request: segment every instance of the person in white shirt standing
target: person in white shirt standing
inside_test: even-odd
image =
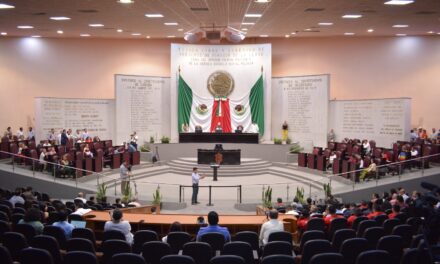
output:
[[[18,139],[19,140],[23,140],[25,139],[24,134],[23,127],[20,127],[16,134],[16,135]]]
[[[199,184],[199,180],[203,179],[206,176],[202,176],[198,174],[198,170],[197,167],[195,167],[193,168],[192,179],[192,187],[193,191],[192,196],[192,205],[199,204],[197,197],[198,196]]]
[[[27,139],[30,140],[35,140],[35,134],[32,127],[29,127],[28,132]]]
[[[267,244],[268,242],[269,235],[274,232],[283,231],[284,231],[284,227],[283,222],[279,221],[278,218],[278,211],[274,209],[273,209],[269,211],[269,216],[270,220],[264,223],[261,228],[259,237],[262,244],[263,245]]]

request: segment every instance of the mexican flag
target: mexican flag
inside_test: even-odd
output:
[[[243,126],[245,132],[249,130],[253,122],[258,125],[260,135],[264,135],[264,84],[262,75],[258,78],[247,94],[242,98],[234,98],[216,97],[206,98],[196,95],[191,88],[179,74],[178,91],[178,131],[183,132],[184,125],[188,125],[191,133],[195,130],[195,126],[200,125],[204,132],[214,132],[219,123],[222,128],[223,132],[234,132],[238,125]]]

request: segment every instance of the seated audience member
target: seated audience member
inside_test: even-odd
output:
[[[27,201],[31,202],[36,200],[35,196],[34,196],[32,187],[28,186],[28,188],[27,186],[22,194],[22,197]]]
[[[362,143],[362,153],[365,157],[365,155],[370,155],[371,153],[371,148],[370,144],[368,140],[363,140]]]
[[[88,145],[86,145],[83,150],[83,154],[86,159],[86,157],[90,158],[93,158],[93,154],[89,148]]]
[[[406,202],[408,198],[410,198],[406,193],[404,188],[399,188],[398,190],[399,196],[400,194],[405,202]]]
[[[75,134],[72,135],[72,137],[75,143],[76,142],[81,142],[81,130],[79,129],[77,129]]]
[[[93,141],[92,136],[91,138],[90,136],[86,138],[85,141],[87,143],[92,143]]]
[[[117,208],[122,208],[126,206],[121,202],[121,198],[116,198],[115,201],[116,202],[112,205],[115,206]]]
[[[120,209],[115,209],[111,215],[111,221],[107,221],[104,226],[104,231],[115,230],[122,232],[125,236],[126,240],[128,243],[132,244],[133,240],[133,235],[131,232],[131,226],[129,222],[122,219],[123,215],[122,211],[118,210]]]
[[[370,180],[368,179],[372,178],[376,177],[376,173],[377,167],[376,163],[373,160],[370,165],[365,169],[361,171],[359,178],[361,181]]]
[[[244,128],[243,127],[242,125],[238,125],[235,131],[235,133],[242,133]]]
[[[87,202],[87,199],[86,201],[85,196],[83,192],[80,192],[76,195],[78,196],[74,198],[74,201],[78,201],[77,200],[83,203],[84,204],[88,203]]]
[[[424,140],[428,139],[427,130],[426,129],[422,129],[422,132],[419,137],[422,139],[426,139]]]
[[[395,218],[396,215],[400,213],[400,206],[397,204],[396,204],[392,206],[392,211],[388,216],[389,219],[391,219]]]
[[[415,141],[419,138],[418,134],[415,132],[416,131],[412,129],[410,132],[410,141],[414,142]]]
[[[278,197],[277,200],[276,204],[275,202],[274,208],[276,209],[281,208],[279,207],[285,208],[285,204],[283,203],[282,198]]]
[[[15,207],[15,204],[25,204],[25,201],[21,195],[22,195],[22,189],[20,188],[16,188],[14,194],[9,200],[13,207]]]
[[[55,144],[56,140],[55,130],[52,128],[49,132],[47,136],[47,140],[52,144]]]
[[[419,153],[416,147],[414,145],[411,149],[410,154],[411,159],[417,159],[419,157]],[[415,160],[410,162],[412,162],[412,167],[416,167],[418,160]]]
[[[42,146],[43,147],[51,147],[52,146],[48,140],[44,140]]]
[[[195,132],[198,133],[202,133],[203,131],[202,126],[198,125],[196,125],[195,128]]]
[[[85,128],[82,133],[81,136],[82,141],[86,141],[87,138],[91,136],[89,134],[87,128]]]
[[[367,218],[371,220],[375,218],[376,216],[384,214],[380,205],[376,203],[374,203],[373,206],[373,210],[369,215],[368,213]]]
[[[25,212],[24,218],[19,221],[18,224],[28,224],[32,226],[35,230],[36,231],[36,235],[41,235],[43,231],[44,227],[44,226],[41,222],[41,214],[39,209],[31,207],[32,208],[27,209],[26,214]]]
[[[188,133],[190,129],[188,124],[184,124],[186,123],[182,124],[182,132],[187,133]]]
[[[11,127],[7,127],[6,131],[4,133],[4,137],[6,137],[10,140],[14,139],[13,138],[12,130]]]
[[[307,224],[310,219],[310,215],[308,211],[303,211],[297,222],[297,226],[300,231],[304,231],[307,230]]]
[[[133,146],[133,142],[130,142],[128,145],[128,151],[129,153],[133,153],[137,151],[136,147],[135,146],[134,144]]]
[[[130,134],[130,141],[129,141],[131,145],[133,145],[137,151],[137,142],[139,138],[137,135],[136,131],[135,130],[131,136]]]
[[[293,203],[292,201],[291,206],[295,206],[297,210],[303,210],[304,208],[304,207],[299,201],[298,197],[296,197],[293,199]]]
[[[30,140],[35,140],[35,134],[32,127],[29,127],[28,130],[27,138],[25,139]]]
[[[328,206],[326,210],[326,214],[324,219],[325,225],[326,223],[327,229],[329,227],[330,223],[333,219],[340,218],[342,218],[342,216],[336,214],[336,206],[334,205],[328,205]]]
[[[332,168],[333,167],[333,163],[334,161],[337,157],[336,153],[334,152],[336,151],[332,151],[328,159],[327,170]]]
[[[226,243],[227,242],[231,241],[231,237],[227,227],[222,227],[218,225],[219,220],[219,216],[218,215],[215,211],[211,211],[208,215],[208,224],[210,224],[206,227],[201,227],[197,235],[197,241],[200,241],[200,238],[203,234],[213,232],[218,232],[224,235]]]
[[[182,226],[180,222],[176,221],[174,222],[170,225],[169,232],[167,233],[178,232],[182,231]],[[165,236],[162,238],[162,242],[167,243],[167,236]]]
[[[432,140],[436,140],[438,136],[438,133],[436,129],[434,128],[432,128],[432,134],[428,137]]]
[[[75,211],[71,214],[78,215],[80,215],[81,216],[93,210],[84,208],[84,204],[79,200],[74,200],[75,207]]]
[[[68,214],[67,213],[66,209],[62,209],[58,211],[58,221],[55,222],[51,225],[59,227],[63,230],[66,237],[66,239],[70,239],[72,235],[72,231],[75,227],[67,221]]]
[[[350,215],[347,220],[347,224],[350,228],[353,224],[354,220],[358,217],[362,216],[363,214],[362,215],[362,210],[359,208],[357,207],[353,209],[352,212],[351,217]]]
[[[69,128],[66,133],[67,136],[69,140],[72,139],[72,129]]]
[[[16,134],[18,140],[25,140],[24,131],[23,132],[23,127],[20,127]]]
[[[289,206],[284,210],[286,210],[285,214],[287,215],[291,215],[298,216],[300,215],[299,209],[298,211],[296,204],[293,204]],[[281,211],[277,209],[278,212],[282,213]]]
[[[71,165],[69,160],[68,159],[68,154],[64,154],[61,161],[60,162],[60,174],[63,175],[68,176],[72,176],[73,174],[72,168],[70,167]]]
[[[215,128],[215,131],[212,132],[221,133],[223,132],[223,130],[220,122],[218,122]]]
[[[284,231],[284,227],[283,222],[278,220],[278,211],[273,209],[269,211],[269,221],[265,222],[262,226],[260,232],[259,238],[262,245],[263,245],[267,244],[269,236],[271,233],[279,231]]]
[[[140,207],[143,206],[139,203],[137,198],[135,197],[133,197],[130,202],[129,204],[128,202],[128,206]]]
[[[55,148],[53,147],[49,147],[47,153],[45,154],[52,156],[57,154]]]
[[[94,138],[93,136],[93,142],[101,142],[101,140],[99,136],[95,136]]]

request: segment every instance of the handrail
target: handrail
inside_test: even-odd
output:
[[[47,164],[49,164],[62,167],[71,169],[75,171],[74,176],[76,187],[78,187],[77,177],[76,175],[76,171],[80,171],[82,172],[94,174],[98,176],[97,179],[97,183],[99,186],[99,179],[100,177],[104,177],[104,175],[98,172],[82,169],[70,166],[69,166],[47,161],[43,161]],[[6,154],[13,157],[10,157],[12,161],[13,169],[15,172],[15,168],[14,163],[15,165],[14,158],[17,157],[22,159],[31,160],[32,162],[32,168],[34,176],[35,174],[35,162],[39,163],[40,161],[39,159],[31,158],[32,157],[23,156],[13,153],[0,150],[0,153]],[[54,177],[54,182],[56,179],[56,177]]]

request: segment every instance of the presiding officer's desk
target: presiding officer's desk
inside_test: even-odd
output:
[[[156,231],[160,237],[167,235],[170,225],[176,221],[180,222],[182,226],[182,230],[194,236],[196,235],[201,225],[196,223],[197,219],[200,215],[188,215],[166,214],[142,214],[124,213],[122,219],[130,222],[132,229],[132,234],[138,230],[145,229]],[[231,236],[240,231],[250,231],[259,232],[262,224],[267,221],[267,217],[264,215],[219,215],[219,225],[228,228]],[[103,231],[105,222],[111,220],[110,217],[109,211],[91,211],[83,216],[87,222],[87,227],[95,231],[98,240],[100,239]],[[285,220],[285,230],[288,230],[292,232],[296,231],[296,218],[292,215],[285,215],[279,214],[279,220]],[[207,221],[207,216],[203,215],[206,223]]]
[[[259,144],[259,133],[179,133],[179,143],[252,143]]]

